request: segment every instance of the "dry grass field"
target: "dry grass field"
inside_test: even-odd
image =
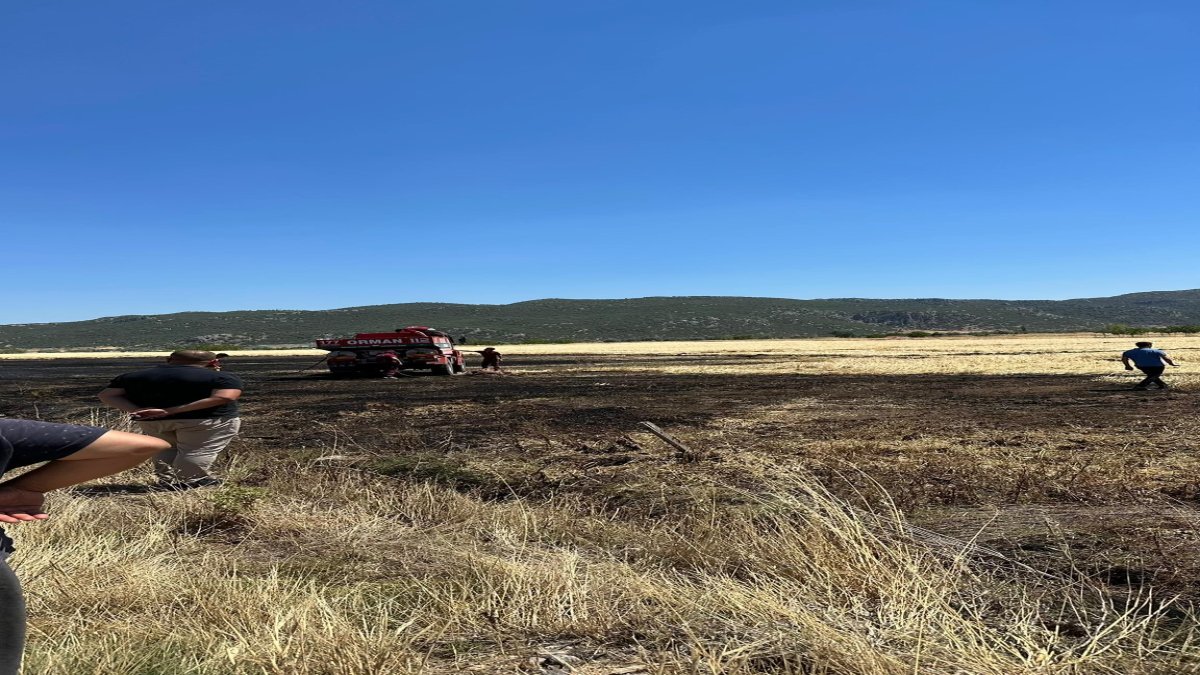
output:
[[[33,626],[26,672],[152,674],[607,673],[1175,673],[1200,671],[1193,603],[1200,598],[1197,446],[1200,338],[1155,337],[1183,367],[1167,372],[1172,391],[1137,392],[1115,357],[1131,340],[1087,336],[1018,336],[998,338],[757,341],[503,347],[510,374],[337,381],[309,369],[314,357],[235,354],[227,367],[247,379],[244,435],[231,450],[225,487],[174,494],[138,492],[149,476],[137,470],[97,487],[54,496],[51,521],[12,528],[20,550],[13,560],[29,594]],[[144,358],[0,362],[0,414],[122,425],[120,418],[95,410],[94,394],[109,378],[146,362]],[[654,421],[687,447],[675,449],[638,425]]]

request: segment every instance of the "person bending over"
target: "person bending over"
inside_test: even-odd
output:
[[[384,378],[389,379],[395,379],[399,377],[403,363],[394,351],[386,351],[376,356],[375,361],[379,371]]]
[[[490,346],[478,352],[482,357],[481,370],[487,370],[502,371],[502,354]]]

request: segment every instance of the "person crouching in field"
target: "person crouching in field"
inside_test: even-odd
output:
[[[181,489],[219,485],[222,481],[209,472],[219,453],[237,436],[240,429],[238,402],[244,387],[239,377],[217,370],[219,362],[213,352],[194,350],[178,350],[169,356],[165,365],[129,373],[116,377],[98,396],[106,405],[130,413],[145,434],[168,441],[171,447],[155,457],[155,472],[162,489]]]
[[[1152,348],[1152,343],[1148,341],[1136,342],[1136,348],[1124,352],[1120,358],[1126,370],[1133,370],[1134,365],[1146,375],[1145,379],[1132,389],[1139,390],[1147,390],[1151,384],[1157,384],[1160,389],[1168,389],[1167,385],[1160,377],[1165,369],[1165,364],[1178,367],[1164,351]]]
[[[387,351],[380,354],[375,357],[376,366],[384,379],[395,379],[399,378],[403,366],[402,362],[396,353],[392,351]]]
[[[502,354],[490,346],[483,350],[478,352],[482,357],[481,370],[486,370],[490,369],[499,372],[503,372],[501,365],[502,361]]]
[[[171,446],[165,441],[144,435],[105,430],[101,428],[15,419],[0,419],[0,474],[16,468],[46,462],[42,466],[0,484],[0,525],[45,520],[48,516],[43,509],[45,492],[128,470]],[[15,675],[19,672],[25,637],[25,605],[19,581],[6,561],[12,550],[12,542],[0,527],[0,675]]]

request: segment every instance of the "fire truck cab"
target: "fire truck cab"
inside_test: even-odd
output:
[[[428,370],[437,375],[451,376],[465,371],[465,360],[449,334],[424,326],[411,326],[390,332],[356,334],[353,338],[316,339],[316,348],[331,351],[327,361],[330,372],[335,376],[382,376],[384,372],[383,359],[378,358],[383,354],[390,352],[396,355],[402,370]]]

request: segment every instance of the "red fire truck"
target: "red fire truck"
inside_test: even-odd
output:
[[[316,339],[316,347],[331,352],[327,360],[330,371],[334,376],[382,376],[384,372],[379,356],[388,352],[394,353],[399,360],[403,370],[430,370],[433,374],[451,376],[465,371],[464,355],[454,346],[454,340],[446,333],[423,326],[411,326],[390,332],[376,333],[360,333],[351,338]]]

